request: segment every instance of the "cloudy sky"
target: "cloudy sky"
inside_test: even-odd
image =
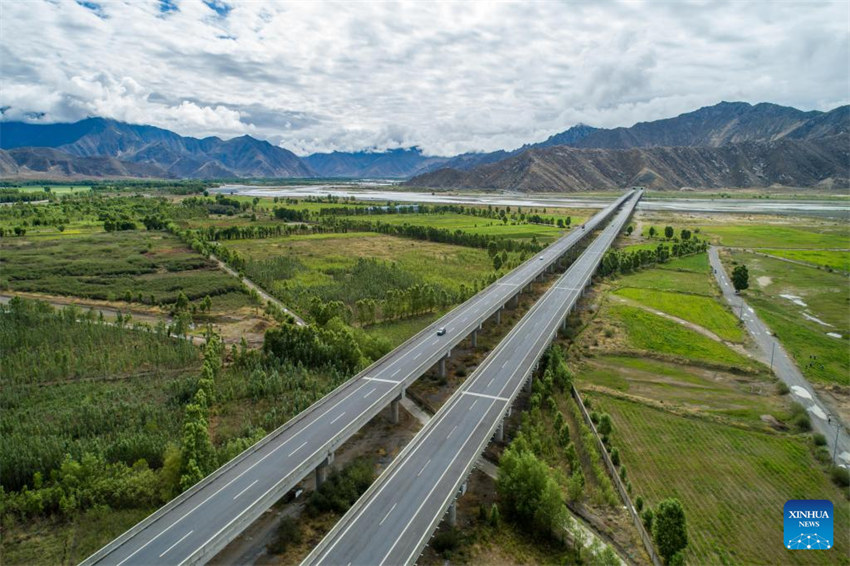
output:
[[[233,137],[245,133],[272,141],[301,154],[320,151],[420,146],[428,154],[442,155],[509,148],[540,140],[579,122],[606,128],[667,117],[725,100],[766,101],[808,109],[827,110],[850,101],[850,5],[846,2],[610,2],[436,3],[320,2],[270,3],[229,0],[129,0],[125,2],[69,0],[0,0],[0,103],[4,120],[73,121],[93,115],[168,128],[184,135]]]

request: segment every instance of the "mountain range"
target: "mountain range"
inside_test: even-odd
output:
[[[129,124],[101,118],[91,118],[71,124],[0,122],[0,177],[65,179],[102,177],[223,178],[283,178],[304,177],[409,178],[407,185],[423,187],[570,191],[640,184],[660,189],[688,187],[756,187],[769,185],[847,187],[850,167],[850,105],[827,112],[807,111],[766,103],[724,102],[667,119],[639,123],[629,127],[606,129],[579,124],[539,142],[512,150],[439,157],[424,155],[419,148],[372,151],[319,153],[300,158],[286,149],[246,136],[230,139],[185,137],[161,128]]]

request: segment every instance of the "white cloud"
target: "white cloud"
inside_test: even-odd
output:
[[[578,122],[607,128],[666,117],[724,100],[767,101],[823,111],[850,101],[850,20],[846,3],[556,3],[349,3],[228,1],[231,10],[214,10],[201,0],[173,0],[178,9],[162,11],[160,1],[100,2],[94,10],[72,0],[0,3],[0,107],[7,107],[6,120],[42,114],[45,121],[67,121],[95,115],[170,128],[184,135],[229,137],[246,133],[271,140],[299,152],[419,146],[432,155],[509,148],[545,138]]]

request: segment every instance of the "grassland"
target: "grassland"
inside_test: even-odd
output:
[[[850,385],[850,358],[848,354],[847,337],[850,333],[850,294],[847,276],[748,253],[733,252],[729,260],[745,264],[749,268],[751,288],[746,293],[748,301],[791,354],[806,377],[817,382]],[[827,331],[842,335],[841,339],[828,336]],[[803,315],[818,319],[821,323],[807,318]],[[793,298],[805,305],[794,302]]]
[[[850,272],[850,251],[822,250],[761,249],[759,252],[782,258],[809,263],[811,264],[845,272]]]
[[[850,509],[842,492],[831,484],[812,456],[804,439],[745,430],[699,418],[679,416],[656,408],[598,393],[593,395],[596,407],[611,414],[614,425],[613,442],[619,449],[636,494],[642,495],[648,505],[653,506],[666,497],[677,497],[683,502],[688,522],[689,545],[686,552],[686,563],[803,564],[848,564],[850,553]],[[787,499],[829,499],[835,503],[835,523],[836,547],[830,551],[808,553],[787,551],[783,548],[781,509]]]
[[[601,355],[583,361],[577,377],[580,389],[604,389],[643,399],[650,404],[662,403],[666,406],[673,406],[683,414],[697,413],[714,415],[722,420],[770,431],[770,426],[760,419],[762,415],[771,415],[781,422],[787,422],[792,416],[788,399],[775,394],[776,382],[767,372],[747,375],[736,374],[687,364],[674,363],[645,358],[615,355]]]
[[[624,287],[614,292],[615,295],[626,298],[646,306],[701,326],[714,333],[722,339],[737,342],[743,342],[744,334],[735,316],[714,298],[704,296],[636,288]]]
[[[737,225],[706,225],[701,227],[701,233],[712,240],[712,243],[732,247],[761,248],[848,248],[848,233],[846,229],[825,226],[806,229],[774,224],[739,224]]]
[[[506,224],[497,219],[473,216],[455,213],[443,214],[398,214],[367,216],[370,221],[396,225],[410,224],[408,225],[424,226],[453,231],[458,230],[471,234],[490,235],[520,240],[530,240],[534,238],[541,242],[550,242],[555,240],[563,233],[563,229],[548,225],[516,222],[510,221]],[[585,217],[572,217],[574,227],[580,225]],[[348,217],[354,219],[363,219],[363,216]]]
[[[742,368],[754,368],[753,361],[723,345],[677,323],[658,316],[639,308],[621,305],[611,305],[605,309],[605,316],[622,329],[626,336],[628,346],[639,351],[676,356],[697,360],[711,364],[725,364]]]
[[[250,260],[246,272],[288,304],[303,312],[308,312],[312,296],[326,302],[340,300],[351,308],[360,298],[383,299],[390,289],[402,290],[423,282],[453,294],[460,292],[461,288],[471,289],[475,282],[493,273],[492,262],[485,250],[438,243],[417,241],[369,232],[351,232],[342,234],[321,234],[228,242],[227,246]],[[376,264],[364,265],[357,262],[361,259],[376,260]],[[394,333],[393,343],[407,332]],[[386,334],[385,329],[377,328],[377,334]]]
[[[650,289],[660,291],[686,291],[690,293],[708,296],[713,296],[715,291],[708,273],[671,269],[679,261],[686,261],[689,257],[684,260],[676,260],[666,264],[667,268],[658,268],[641,271],[616,280],[618,286],[627,286],[635,288]]]

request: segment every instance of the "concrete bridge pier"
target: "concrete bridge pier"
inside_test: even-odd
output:
[[[451,357],[451,350],[445,356],[440,359],[439,366],[439,373],[441,378],[446,378],[446,360]]]
[[[334,452],[330,452],[326,458],[319,464],[315,470],[315,477],[316,489],[318,490],[321,486],[327,479],[328,470],[329,466],[333,463],[334,459]]]
[[[496,442],[503,443],[504,441],[504,420],[502,420],[499,424],[496,430],[495,434],[495,438]]]
[[[500,307],[496,312],[495,314],[496,318],[496,324],[499,325],[501,324],[501,314],[504,307]]]
[[[391,419],[392,424],[399,424],[399,408],[401,400],[403,399],[405,394],[404,390],[402,390],[398,397],[391,401],[390,405]]]

